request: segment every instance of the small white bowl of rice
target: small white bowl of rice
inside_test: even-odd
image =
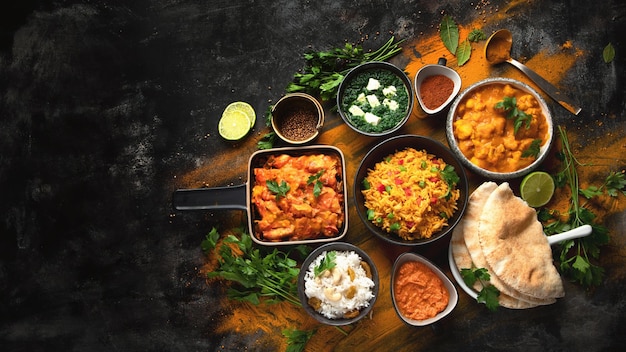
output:
[[[321,246],[311,252],[302,265],[298,279],[298,295],[303,307],[313,318],[322,323],[335,326],[347,325],[355,322],[369,314],[377,298],[379,289],[379,277],[375,264],[367,254],[357,246],[342,242],[333,242]]]

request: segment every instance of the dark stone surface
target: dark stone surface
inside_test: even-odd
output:
[[[373,47],[385,41],[391,32],[402,38],[413,38],[436,27],[444,9],[460,21],[476,14],[472,2],[396,1],[266,1],[242,0],[30,1],[0,6],[0,234],[0,349],[4,351],[158,351],[245,350],[246,339],[213,334],[212,323],[219,320],[220,308],[213,300],[220,288],[206,284],[198,271],[204,260],[198,244],[210,226],[241,216],[237,213],[219,217],[213,214],[172,214],[170,192],[183,185],[178,177],[234,146],[216,138],[216,122],[224,106],[235,99],[251,102],[260,117],[268,103],[276,98],[302,64],[301,55],[311,48],[321,49],[353,42]],[[576,4],[572,1],[530,1],[529,8],[499,24],[515,31],[523,43],[517,57],[531,56],[548,42],[560,43],[574,37],[578,45],[597,52],[577,64],[561,83],[572,96],[580,97],[585,113],[579,119],[559,110],[555,119],[583,129],[598,115],[613,116],[603,128],[589,128],[590,136],[624,129],[624,49],[623,42],[625,7],[620,1]],[[607,287],[598,291],[597,326],[583,313],[579,318],[574,307],[554,306],[553,312],[563,323],[559,326],[530,326],[522,321],[499,330],[486,317],[468,323],[482,332],[472,337],[470,328],[459,321],[458,341],[441,342],[451,348],[466,346],[475,351],[516,345],[522,338],[536,341],[535,349],[562,350],[560,338],[594,342],[589,350],[601,351],[624,343],[624,278],[614,277]],[[617,61],[608,66],[601,63],[601,49],[610,41],[617,47]],[[239,184],[245,175],[246,161],[237,160],[227,181]],[[624,216],[614,218],[616,228],[624,224]]]

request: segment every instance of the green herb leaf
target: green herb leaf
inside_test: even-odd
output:
[[[472,42],[477,42],[482,40],[486,40],[487,38],[486,34],[480,29],[474,29],[469,33],[468,38],[468,40]]]
[[[459,66],[463,66],[470,58],[472,49],[470,43],[468,39],[467,39],[462,42],[459,45],[456,52],[457,61]]]
[[[267,149],[273,148],[273,146],[276,140],[276,136],[275,132],[272,131],[264,135],[262,139],[258,142],[257,143],[257,148],[262,150]]]
[[[267,179],[266,184],[269,190],[276,195],[276,199],[279,199],[281,197],[285,197],[287,193],[290,189],[290,187],[286,182],[285,180],[282,180],[280,184],[276,183],[278,182],[274,180],[268,180]]]
[[[220,236],[216,228],[214,227],[213,227],[210,232],[206,235],[204,240],[201,243],[201,248],[205,253],[210,251],[214,249],[215,248]]]
[[[227,295],[230,299],[241,300],[256,304],[263,302],[270,303],[285,301],[301,307],[297,294],[297,279],[299,272],[296,261],[289,258],[290,252],[282,252],[275,248],[270,252],[254,248],[251,236],[241,229],[237,229],[238,236],[228,235],[223,240],[224,245],[219,247],[219,252],[215,253],[219,256],[219,267],[206,275],[210,278],[220,278],[236,283],[239,287],[230,287],[227,291]],[[209,236],[213,238],[217,232],[212,230]],[[300,252],[304,248],[298,248]]]
[[[367,178],[364,178],[362,182],[363,191],[364,190],[369,190],[371,188],[371,184],[369,182]]]
[[[452,54],[456,53],[459,41],[459,33],[458,28],[456,24],[452,18],[448,15],[444,15],[440,24],[440,37],[443,41],[444,45]]]
[[[314,273],[315,277],[321,275],[324,271],[333,269],[336,265],[336,252],[334,251],[327,251],[324,258],[321,260],[320,264],[315,267],[314,268]]]
[[[611,63],[613,60],[615,56],[615,50],[612,44],[610,43],[608,43],[603,50],[603,54],[602,52],[604,62],[607,63]]]
[[[299,352],[304,351],[306,345],[309,340],[315,334],[317,330],[306,331],[294,329],[282,329],[282,335],[287,338],[287,347],[286,352]]]
[[[448,191],[445,195],[441,197],[447,199],[451,196],[451,192],[461,179],[456,172],[454,166],[447,164],[444,169],[439,171],[442,178],[446,183],[448,187]]]
[[[529,129],[531,124],[532,116],[517,108],[516,97],[504,97],[503,100],[496,103],[495,106],[496,109],[501,109],[507,112],[507,119],[514,119],[514,133],[516,134],[519,129],[522,125],[525,125],[526,129]]]
[[[626,181],[624,172],[611,172],[606,178],[605,183],[606,191],[608,195],[613,197],[617,197],[619,192],[626,195]]]
[[[496,311],[499,306],[499,300],[498,298],[500,294],[499,290],[493,285],[488,285],[479,292],[477,296],[477,302],[485,304],[487,308],[491,311]]]
[[[477,281],[481,283],[482,287],[477,296],[477,302],[485,304],[488,309],[492,311],[496,310],[499,305],[499,299],[498,299],[500,292],[495,286],[487,283],[490,279],[490,276],[486,268],[476,268],[472,269],[466,268],[461,268],[460,273],[466,285],[471,288]]]
[[[524,151],[522,153],[521,157],[534,157],[536,158],[539,154],[542,140],[540,139],[534,139],[531,143],[529,147]]]
[[[560,158],[563,163],[563,167],[554,177],[559,187],[567,187],[572,190],[568,212],[565,217],[555,210],[543,212],[538,214],[544,226],[544,232],[548,235],[559,233],[587,224],[592,226],[592,232],[588,237],[564,241],[559,244],[560,248],[558,259],[560,271],[566,276],[584,286],[593,286],[598,285],[602,282],[605,270],[591,261],[599,258],[601,246],[609,243],[608,229],[604,226],[594,223],[596,215],[582,204],[579,195],[589,199],[602,195],[604,190],[608,194],[614,190],[609,191],[609,185],[620,187],[623,176],[609,175],[602,186],[591,185],[585,189],[580,189],[578,167],[586,166],[578,161],[572,151],[566,131],[560,125],[558,128],[561,139],[562,154]]]
[[[309,176],[308,180],[307,181],[307,185],[314,184],[314,188],[313,193],[315,197],[318,197],[321,193],[323,187],[323,183],[320,181],[320,177],[324,174],[325,170],[322,169],[314,175]]]

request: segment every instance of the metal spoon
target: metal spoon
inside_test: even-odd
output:
[[[510,52],[512,44],[512,34],[509,30],[503,29],[497,31],[489,37],[485,46],[485,57],[489,64],[493,65],[501,63],[506,61],[520,70],[525,74],[544,91],[562,106],[569,111],[576,115],[581,111],[580,107],[570,99],[564,95],[554,86],[525,65],[511,57]]]

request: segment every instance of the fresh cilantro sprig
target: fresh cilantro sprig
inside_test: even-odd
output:
[[[318,265],[314,267],[314,276],[316,277],[322,274],[324,271],[333,269],[336,265],[336,252],[334,251],[327,251],[324,257]]]
[[[304,351],[305,346],[312,336],[316,333],[317,329],[308,331],[293,329],[283,329],[282,334],[287,340],[287,347],[286,352],[297,352]]]
[[[314,184],[314,186],[313,193],[315,197],[318,197],[321,193],[323,186],[323,184],[320,178],[324,173],[325,171],[326,170],[322,169],[314,175],[309,176],[308,180],[307,181],[307,185]]]
[[[500,101],[495,104],[495,108],[503,110],[507,113],[507,119],[514,120],[514,132],[516,135],[518,131],[524,124],[526,129],[530,128],[532,117],[532,115],[526,113],[522,110],[517,107],[517,101],[515,97],[504,97],[502,101]]]
[[[460,272],[464,281],[468,287],[473,287],[477,280],[482,285],[482,289],[478,293],[477,298],[477,302],[485,304],[490,311],[495,311],[499,306],[499,300],[498,298],[500,294],[499,290],[488,282],[490,279],[490,275],[486,268],[463,268]]]
[[[542,140],[540,139],[534,139],[531,143],[529,147],[524,151],[522,153],[521,157],[534,157],[536,158],[539,154]]]
[[[289,192],[290,188],[289,184],[287,184],[285,180],[281,180],[280,185],[277,181],[273,180],[268,180],[267,179],[266,184],[269,190],[276,195],[276,200],[280,199],[280,197],[285,197],[288,192]]]
[[[214,227],[202,242],[201,247],[207,253],[215,250],[219,257],[219,267],[206,275],[210,278],[218,277],[238,284],[238,288],[232,285],[227,291],[228,298],[252,303],[256,305],[260,304],[262,300],[266,303],[273,303],[284,301],[291,303],[297,306],[301,306],[297,293],[297,279],[299,272],[296,260],[290,258],[291,252],[282,252],[275,248],[271,251],[266,249],[262,250],[255,248],[250,235],[241,229],[236,230],[238,235],[230,234],[223,239],[221,245],[217,246],[220,235]],[[298,245],[291,250],[297,251],[302,255],[306,255],[310,250],[307,246]]]
[[[300,72],[295,73],[292,81],[287,85],[286,89],[287,93],[302,92],[310,94],[314,96],[318,96],[324,101],[333,101],[337,95],[338,88],[344,77],[351,69],[363,63],[371,61],[385,61],[402,51],[402,48],[399,46],[402,41],[398,41],[392,36],[389,40],[376,50],[371,52],[367,52],[359,45],[354,45],[347,43],[342,47],[334,48],[323,51],[311,52],[304,54],[305,66]]]
[[[596,263],[600,255],[600,248],[609,242],[608,230],[605,226],[595,223],[596,215],[587,207],[587,203],[582,201],[606,194],[612,197],[617,197],[620,192],[626,196],[626,181],[622,172],[611,172],[600,187],[590,186],[582,190],[579,182],[578,167],[586,166],[578,161],[572,151],[566,131],[560,125],[558,128],[561,139],[561,150],[558,155],[563,163],[563,167],[554,177],[557,187],[568,187],[572,191],[567,216],[563,218],[557,210],[540,209],[538,215],[544,226],[545,233],[549,235],[563,232],[587,224],[592,226],[592,232],[589,236],[577,239],[560,242],[559,267],[564,275],[584,286],[597,286],[602,282],[605,270]]]
[[[441,175],[443,180],[447,183],[448,187],[448,191],[442,198],[448,199],[451,195],[451,190],[457,185],[460,180],[460,178],[456,172],[454,167],[451,165],[447,164],[444,168],[444,169],[439,171]]]

